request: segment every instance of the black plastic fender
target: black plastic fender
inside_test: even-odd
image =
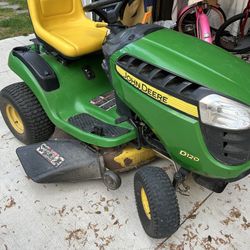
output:
[[[55,73],[48,63],[35,51],[32,50],[28,47],[17,47],[12,50],[12,54],[23,62],[26,67],[30,70],[42,88],[44,90],[50,92],[48,91],[53,91],[59,88],[60,86],[58,79]]]

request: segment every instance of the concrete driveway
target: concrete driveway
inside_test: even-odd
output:
[[[122,175],[122,187],[116,191],[108,191],[101,182],[97,181],[73,184],[56,184],[44,185],[33,183],[25,174],[15,153],[15,149],[21,145],[9,131],[0,114],[0,250],[9,250],[16,249],[29,250],[49,249],[53,250],[72,249],[163,249],[177,250],[188,249],[237,249],[246,250],[250,249],[250,176],[238,182],[230,184],[222,194],[216,194],[201,187],[193,182],[191,178],[186,181],[185,185],[177,190],[181,212],[181,227],[176,234],[167,240],[153,240],[144,233],[138,217],[135,205],[133,191],[133,172]],[[21,80],[7,68],[7,59],[9,51],[14,47],[30,43],[31,37],[19,37],[0,41],[0,89],[10,84]],[[169,162],[161,160],[153,164],[163,167],[168,171],[171,167]]]

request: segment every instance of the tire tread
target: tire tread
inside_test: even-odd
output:
[[[27,132],[27,137],[22,141],[26,144],[36,143],[44,141],[50,138],[54,131],[55,127],[53,123],[49,119],[38,100],[36,97],[26,84],[22,82],[20,82],[8,86],[1,90],[0,97],[4,99],[13,104],[18,111],[25,125]],[[21,141],[23,139],[17,138]],[[2,113],[4,112],[2,109]]]
[[[173,186],[169,178],[165,172],[161,168],[155,167],[143,167],[136,173],[135,178],[135,190],[137,209],[144,229],[148,235],[154,238],[160,238],[169,237],[178,230],[180,223],[180,216],[179,207],[175,191]],[[148,197],[150,204],[151,213],[152,227],[148,228],[143,221],[144,216],[141,214],[145,211],[140,211],[141,207],[138,195],[136,189],[136,183],[137,181],[142,183]]]

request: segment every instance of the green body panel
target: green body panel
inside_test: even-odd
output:
[[[152,64],[162,68],[191,81],[207,87],[223,95],[233,98],[250,105],[250,65],[220,48],[202,41],[193,37],[181,34],[181,33],[166,29],[162,29],[162,30],[154,32],[141,39],[136,42],[132,43],[116,54],[114,58],[121,54],[127,53],[149,62]]]
[[[161,141],[174,161],[193,172],[213,178],[229,179],[236,178],[250,168],[250,162],[237,166],[231,166],[225,165],[216,160],[208,151],[201,130],[199,120],[190,117],[158,102],[136,89],[121,77],[115,69],[118,58],[126,53],[139,58],[198,84],[205,86],[219,93],[249,105],[249,88],[250,84],[249,73],[250,66],[241,60],[218,48],[194,38],[167,29],[163,29],[152,33],[126,46],[113,54],[110,60],[110,68],[114,87],[121,100],[143,120],[152,130]],[[112,87],[101,67],[102,56],[96,55],[90,55],[68,65],[64,66],[51,56],[44,54],[42,56],[54,70],[58,77],[60,84],[60,89],[50,92],[43,91],[32,74],[20,60],[10,54],[9,65],[28,85],[36,95],[52,122],[58,127],[82,141],[102,147],[111,147],[123,144],[136,138],[136,131],[130,123],[126,122],[118,125],[125,128],[131,129],[131,133],[115,138],[106,138],[87,133],[78,129],[67,122],[68,118],[80,113],[87,113],[107,123],[115,125],[115,120],[119,116],[114,108],[106,112],[90,103],[91,100],[100,95],[111,91]],[[95,80],[87,80],[82,71],[83,65],[91,65],[96,76]],[[185,156],[180,152],[185,152]]]
[[[113,138],[102,137],[97,135],[85,132],[71,125],[68,121],[69,118],[77,114],[84,113],[90,114],[100,120],[112,125],[116,125],[115,121],[119,116],[117,113],[115,107],[106,112],[101,108],[95,106],[90,103],[91,100],[98,96],[113,90],[112,89],[111,85],[101,67],[102,55],[89,55],[66,66],[58,62],[54,57],[44,54],[42,56],[54,70],[60,83],[60,88],[54,91],[47,92],[42,89],[33,75],[23,63],[16,57],[10,54],[9,59],[9,66],[31,89],[38,99],[52,122],[59,128],[78,139],[87,143],[103,147],[112,147],[120,145],[133,140],[136,136],[134,128],[130,123],[126,122],[118,125],[131,130],[130,132],[119,137]],[[95,78],[91,80],[87,80],[83,72],[82,67],[90,65],[95,74]]]
[[[229,179],[236,178],[246,171],[250,168],[250,162],[237,166],[231,166],[225,165],[217,161],[209,152],[205,144],[201,130],[199,121],[172,109],[164,105],[149,97],[131,85],[120,76],[115,69],[116,61],[121,55],[128,54],[132,55],[152,64],[159,66],[167,70],[199,84],[248,104],[250,103],[248,86],[250,86],[249,69],[249,65],[226,52],[220,49],[194,38],[180,34],[176,32],[164,29],[150,34],[143,38],[125,47],[113,55],[111,59],[111,68],[114,86],[120,98],[136,113],[144,120],[161,141],[169,153],[172,159],[185,168],[202,175],[214,178]],[[190,156],[181,156],[180,151],[185,152]],[[198,158],[200,161],[194,161],[191,156]]]

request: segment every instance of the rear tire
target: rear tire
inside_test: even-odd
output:
[[[52,124],[36,97],[24,82],[20,82],[8,86],[1,90],[0,95],[0,107],[2,115],[7,125],[15,137],[25,144],[31,144],[48,140],[55,130],[55,126]]]
[[[135,174],[134,181],[134,188],[137,208],[141,223],[145,231],[150,237],[159,239],[162,238],[168,238],[177,231],[180,225],[180,215],[178,203],[176,195],[175,190],[169,178],[165,172],[161,168],[153,167],[143,167]]]

